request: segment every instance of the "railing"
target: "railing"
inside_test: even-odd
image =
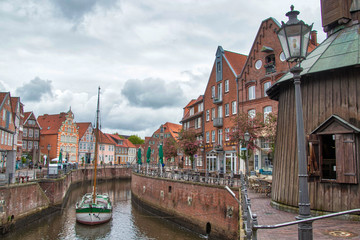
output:
[[[222,102],[222,97],[218,98],[213,98],[213,103],[216,104],[221,104]]]
[[[223,125],[223,118],[219,117],[221,118],[214,118],[213,121],[213,126],[216,127],[222,127]]]
[[[245,239],[252,239],[257,240],[257,231],[260,229],[272,229],[289,226],[306,222],[312,222],[318,220],[343,215],[354,213],[360,213],[360,209],[355,209],[324,215],[309,218],[295,221],[272,225],[259,225],[258,222],[257,215],[251,211],[251,201],[247,193],[247,189],[248,183],[245,179],[243,174],[240,174],[241,188],[241,200],[236,199],[235,195],[231,191],[228,187],[227,189],[238,202],[241,206],[243,221],[245,225],[240,227],[245,231]]]
[[[236,174],[230,174],[220,173],[216,171],[212,172],[195,170],[187,169],[162,169],[157,165],[151,165],[147,166],[145,164],[140,167],[134,168],[133,171],[147,176],[172,179],[174,180],[194,182],[210,184],[217,185],[221,185],[235,187],[240,187],[241,183],[240,182],[240,175]]]

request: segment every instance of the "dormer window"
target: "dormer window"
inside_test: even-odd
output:
[[[275,65],[276,67],[275,60],[275,55],[273,54],[271,54],[265,57],[265,64],[264,66],[266,70],[266,74],[270,74],[276,72],[276,70]]]

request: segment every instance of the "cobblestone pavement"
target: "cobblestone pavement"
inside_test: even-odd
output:
[[[322,220],[318,220],[313,223],[313,239],[353,239],[351,240],[360,239],[360,221],[350,221],[331,218]],[[261,225],[272,225],[287,222],[294,221],[297,214],[281,211],[271,207],[270,202],[271,199],[263,193],[255,193],[252,189],[248,193],[251,203],[251,210],[258,215],[258,223]],[[262,240],[275,239],[298,239],[298,226],[296,225],[275,229],[262,229],[258,230],[258,239]],[[341,235],[339,236],[333,236],[332,234]]]

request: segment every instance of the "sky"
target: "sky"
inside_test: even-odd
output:
[[[65,113],[71,108],[77,122],[94,122],[96,117],[97,89],[101,87],[100,103],[101,117],[101,127],[104,132],[112,133],[116,132],[125,135],[151,136],[153,132],[166,122],[179,123],[182,118],[183,109],[189,101],[204,93],[215,58],[217,47],[221,46],[226,50],[248,55],[261,22],[271,16],[280,22],[288,20],[284,13],[289,12],[291,3],[300,11],[299,19],[309,24],[314,23],[313,30],[317,30],[319,43],[323,41],[326,36],[322,29],[321,21],[320,0],[171,0],[0,0],[0,92],[10,92],[12,96],[19,96],[26,112],[33,111],[36,115]]]

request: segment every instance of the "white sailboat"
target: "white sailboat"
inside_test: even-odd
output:
[[[100,109],[99,111],[100,95],[100,88],[99,86],[98,93],[97,112],[95,134],[95,149],[94,166],[93,193],[86,193],[82,198],[80,202],[76,203],[76,221],[80,223],[90,225],[94,225],[104,223],[109,221],[112,217],[112,206],[110,198],[107,194],[98,194],[96,191],[96,183],[97,167],[98,151],[99,129],[99,117]]]

